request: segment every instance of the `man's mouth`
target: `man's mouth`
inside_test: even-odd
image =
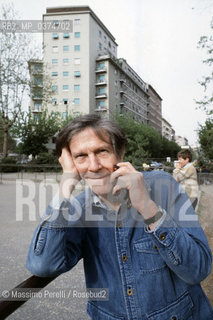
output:
[[[106,175],[102,175],[94,176],[84,177],[84,179],[88,184],[92,186],[92,185],[96,186],[94,185],[98,186],[96,185],[102,185],[104,184],[104,180],[105,178],[109,178],[110,175],[108,174],[104,174]]]

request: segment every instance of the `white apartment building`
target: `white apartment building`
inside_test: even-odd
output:
[[[117,58],[117,44],[113,36],[91,9],[87,6],[78,6],[76,7],[69,7],[47,8],[43,18],[44,23],[50,21],[56,26],[54,32],[43,32],[44,55],[43,60],[43,68],[48,74],[51,80],[52,92],[51,101],[47,105],[49,112],[59,112],[64,119],[70,114],[75,115],[87,113],[100,112],[108,118],[116,112],[121,113],[132,113],[134,118],[145,124],[149,124],[157,129],[161,128],[161,99],[154,89],[152,91],[149,87],[128,64],[125,59],[121,59]],[[42,101],[34,100],[32,95],[31,106],[31,110],[36,117],[42,108]],[[67,21],[71,22],[72,28],[65,31],[60,30],[60,24]],[[39,61],[35,61],[31,63],[31,79],[36,73],[32,71],[39,68]],[[158,118],[155,122],[154,116]],[[157,108],[156,112],[153,110]]]
[[[73,30],[62,32],[44,32],[43,36],[44,48],[44,66],[48,69],[52,79],[52,89],[53,93],[52,104],[47,107],[51,111],[61,112],[64,117],[68,114],[90,113],[95,111],[97,105],[96,103],[96,58],[104,53],[109,53],[113,56],[117,57],[117,46],[115,39],[109,31],[89,7],[64,7],[60,8],[47,8],[43,18],[44,22],[49,20],[53,21],[60,26],[61,21],[72,21]],[[97,72],[100,73],[100,69]]]
[[[170,123],[164,118],[162,118],[162,136],[163,136],[169,140],[171,141],[173,140],[174,142],[175,136],[175,131]]]

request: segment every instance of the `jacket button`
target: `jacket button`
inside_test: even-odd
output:
[[[118,222],[117,225],[118,228],[122,228],[122,222]]]
[[[161,235],[160,233],[159,239],[162,241],[166,239],[166,235],[167,234],[163,233]]]
[[[123,262],[127,261],[127,257],[124,253],[122,256],[122,261],[125,261]]]
[[[173,316],[171,320],[178,320],[176,316]]]
[[[152,246],[154,247],[154,250],[158,251],[158,247],[156,245]]]
[[[127,291],[127,295],[130,296],[133,294],[133,290],[132,289],[128,289]]]

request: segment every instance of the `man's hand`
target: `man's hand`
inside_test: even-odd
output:
[[[129,195],[132,206],[143,215],[144,219],[147,219],[155,215],[158,210],[156,205],[150,198],[145,186],[144,181],[143,174],[135,170],[135,168],[128,162],[121,162],[116,165],[120,167],[111,175],[111,182],[115,185],[113,189],[113,194],[116,194],[119,190],[123,188],[127,188],[129,192]]]
[[[62,178],[60,184],[60,196],[64,198],[68,198],[69,199],[71,194],[74,189],[75,185],[77,184],[80,179],[79,174],[74,164],[71,153],[66,149],[68,148],[63,148],[62,151],[61,155],[58,160],[59,160],[60,165],[62,166],[63,172]]]

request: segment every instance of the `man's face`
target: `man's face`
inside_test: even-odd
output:
[[[112,186],[110,183],[110,177],[114,170],[114,165],[123,159],[118,159],[114,151],[107,133],[105,135],[106,138],[105,141],[98,137],[92,128],[87,128],[82,131],[74,135],[69,145],[75,167],[76,167],[81,177],[91,188],[97,195],[106,195],[112,190]]]
[[[179,157],[178,160],[179,164],[181,168],[184,167],[188,162],[189,164],[189,158],[184,159],[181,157]]]

